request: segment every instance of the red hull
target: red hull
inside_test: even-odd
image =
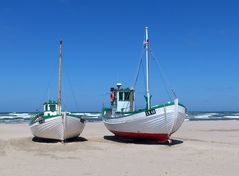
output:
[[[153,140],[157,141],[164,142],[168,141],[170,137],[170,135],[166,134],[160,134],[144,133],[139,133],[127,132],[111,131],[113,133],[117,136],[121,137],[135,139],[133,138],[140,139],[146,139]]]

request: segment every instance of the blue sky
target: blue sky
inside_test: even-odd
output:
[[[174,89],[181,102],[187,106],[190,111],[239,111],[239,78],[238,74],[239,56],[239,2],[230,0],[216,1],[199,0],[194,1],[188,0],[72,0],[10,0],[8,1],[0,1],[0,61],[1,65],[0,74],[0,111],[33,111],[42,109],[42,103],[49,98],[56,99],[57,93],[57,70],[59,51],[59,40],[63,39],[63,106],[66,111],[100,111],[103,104],[108,105],[110,88],[118,82],[122,82],[125,87],[131,86],[136,74],[143,42],[145,25],[149,27],[150,47],[154,54],[159,59],[161,68],[168,87]],[[150,59],[151,69],[150,75],[152,99],[152,104],[159,104],[168,101],[166,92],[154,61]],[[143,96],[145,91],[143,71],[141,71],[139,80],[136,85],[136,91],[137,107],[144,106]]]

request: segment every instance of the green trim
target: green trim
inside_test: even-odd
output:
[[[44,116],[43,115],[44,119],[48,119],[53,118],[58,116],[62,116],[60,115],[55,115],[53,116]]]
[[[59,116],[62,116],[60,115],[48,116],[44,116],[44,114],[45,113],[41,112],[39,113],[32,118],[29,124],[31,125],[35,123],[41,121],[39,120],[44,120],[52,118]],[[40,117],[42,116],[42,118],[37,121],[35,120]]]
[[[129,88],[122,88],[117,91],[122,92],[126,92],[124,91],[128,92],[133,91]]]
[[[143,112],[148,111],[148,109],[144,108],[146,109],[140,109],[136,111],[132,112],[119,112],[119,114],[128,114],[124,117],[128,116]],[[169,102],[169,103],[158,105],[152,106],[150,110],[155,109],[161,108],[164,107],[171,106],[175,104],[174,102]],[[103,108],[102,114],[103,116],[103,112],[106,110],[112,110],[112,108]],[[184,107],[186,110],[186,107],[182,104],[179,103],[178,105]]]
[[[153,106],[151,109],[154,109],[163,107],[170,106],[176,104],[173,102],[169,102],[169,103],[158,105]]]
[[[29,125],[31,125],[35,123],[37,118],[44,115],[44,114],[45,113],[41,112],[37,114],[32,118],[31,119]]]
[[[44,114],[45,113],[41,112],[39,113],[32,118],[29,124],[30,125],[31,125],[35,123],[41,121],[39,120],[44,120],[49,119],[60,116],[63,116],[60,114],[61,115],[57,114],[59,115],[49,116],[44,116]],[[69,115],[76,118],[82,119],[82,116],[78,115],[75,115],[73,114],[68,113],[65,115]],[[42,116],[42,118],[37,121],[35,120],[40,117]]]
[[[180,103],[177,105],[179,105],[185,108],[186,109],[187,109],[186,106]]]
[[[49,100],[49,101],[44,103],[43,105],[50,104],[50,105],[54,105],[59,104],[57,102],[53,100]]]

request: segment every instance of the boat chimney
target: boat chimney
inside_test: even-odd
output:
[[[121,83],[117,83],[117,85],[118,91],[122,85]]]

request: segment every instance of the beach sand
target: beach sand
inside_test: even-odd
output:
[[[27,124],[0,124],[0,176],[56,176],[72,176],[76,175],[95,176],[165,176],[193,176],[197,175],[204,176],[238,175],[239,169],[239,121],[185,121],[182,127],[176,133],[172,135],[173,143],[171,146],[148,141],[140,141],[120,140],[110,133],[106,129],[102,123],[87,123],[81,137],[69,141],[65,144],[53,141],[43,141],[34,139]]]

